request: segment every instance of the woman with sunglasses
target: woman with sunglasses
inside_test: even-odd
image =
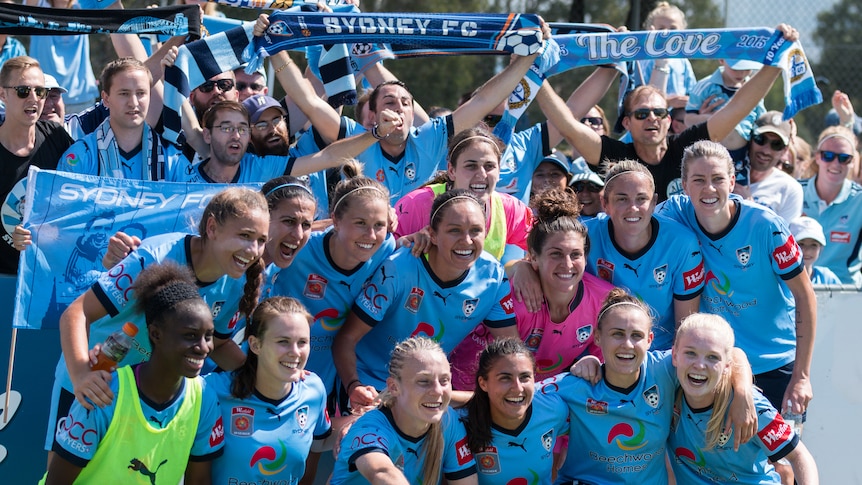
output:
[[[804,198],[802,212],[818,221],[826,232],[828,244],[824,247],[817,264],[830,268],[845,284],[852,284],[858,287],[862,286],[862,250],[860,250],[860,227],[862,227],[862,186],[848,179],[848,174],[854,162],[858,163],[858,142],[852,131],[842,126],[834,126],[826,129],[819,135],[815,157],[817,170],[814,177],[801,181]]]
[[[694,232],[701,244],[706,272],[700,311],[723,316],[734,329],[738,346],[748,355],[757,384],[776,409],[803,414],[813,396],[809,378],[816,326],[816,301],[809,277],[804,272],[802,253],[783,219],[767,208],[731,195],[735,184],[734,164],[726,148],[716,142],[700,141],[685,150],[682,167],[683,187],[687,195],[674,196],[660,207],[659,213],[682,223]],[[828,178],[836,177],[840,187],[843,174],[837,164],[820,161],[821,170],[828,171]],[[851,145],[841,146],[825,135],[820,149],[848,149]]]
[[[582,156],[572,162],[572,177],[570,183],[570,188],[576,195],[581,205],[579,219],[583,221],[593,218],[603,211],[601,203],[601,199],[605,186],[604,178],[590,168]]]

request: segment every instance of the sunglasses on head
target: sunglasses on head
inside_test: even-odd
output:
[[[576,193],[580,193],[586,191],[593,193],[600,193],[603,187],[601,187],[593,183],[588,182],[584,181],[580,181],[575,183],[571,187]]]
[[[786,144],[780,139],[776,139],[768,140],[764,134],[756,134],[751,137],[753,142],[757,144],[762,146],[768,143],[770,147],[773,151],[780,151],[786,149]]]
[[[583,124],[594,126],[603,126],[603,119],[600,117],[585,117],[580,120]]]
[[[263,89],[264,85],[257,83],[236,82],[236,87],[238,91],[242,91],[249,88],[255,92],[261,91]]]
[[[31,92],[34,91],[38,99],[44,99],[48,96],[49,89],[45,87],[36,87],[21,85],[23,86],[5,86],[5,88],[10,89],[14,89],[16,93],[19,98],[24,99],[28,98]]]
[[[211,93],[216,86],[222,92],[226,92],[231,90],[235,87],[235,82],[230,79],[222,79],[215,81],[207,81],[198,87],[198,91],[205,93]]]
[[[669,115],[669,110],[666,108],[641,108],[627,113],[627,116],[633,116],[637,120],[644,120],[648,118],[651,113],[655,115],[658,119],[663,119]]]
[[[852,160],[853,156],[852,154],[838,153],[831,151],[819,150],[820,157],[824,162],[829,163],[833,162],[837,158],[839,164],[844,165],[849,164]]]

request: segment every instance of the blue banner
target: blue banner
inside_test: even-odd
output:
[[[31,231],[33,244],[23,251],[18,275],[13,323],[14,328],[57,328],[60,315],[71,302],[90,287],[103,270],[102,261],[110,237],[118,231],[143,238],[168,232],[196,233],[200,216],[211,197],[229,185],[223,184],[194,184],[117,179],[43,170],[31,168],[27,178],[16,186],[2,208],[5,223],[8,215],[24,206],[24,226]]]

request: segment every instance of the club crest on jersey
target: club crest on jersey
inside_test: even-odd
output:
[[[405,170],[404,172],[407,179],[411,181],[415,180],[416,176],[416,169],[414,164],[413,163],[409,163],[405,166]]]
[[[587,324],[577,329],[577,334],[576,332],[577,339],[579,343],[584,343],[588,340],[592,333],[592,324]]]
[[[526,347],[534,353],[537,351],[542,339],[544,329],[540,328],[536,328],[538,329],[533,329],[527,337],[524,342]]]
[[[303,292],[304,296],[310,299],[319,300],[324,298],[328,281],[325,277],[312,273],[308,277]]]
[[[541,438],[542,444],[545,449],[550,452],[552,450],[554,442],[554,429],[552,428],[543,434]]]
[[[254,417],[255,411],[253,408],[242,406],[234,406],[231,411],[231,419],[230,430],[232,435],[237,436],[251,436],[254,429]]]
[[[732,433],[732,428],[730,432],[731,433],[727,433],[721,432],[718,441],[718,445],[721,447],[725,446],[728,442]]]
[[[597,276],[604,280],[609,282],[613,282],[614,268],[615,264],[602,258],[599,258],[596,263],[597,269]]]
[[[586,407],[587,413],[592,414],[603,415],[608,413],[608,403],[603,401],[598,401],[591,398],[587,398]]]
[[[424,296],[424,290],[413,286],[404,304],[404,308],[414,314],[418,313],[422,301]]]
[[[470,317],[477,307],[480,300],[478,297],[474,299],[467,299],[463,301],[462,308],[463,313],[466,317]]]
[[[309,406],[303,406],[296,410],[295,415],[296,421],[298,425],[301,429],[305,429],[308,423],[308,418]]]
[[[499,461],[499,457],[497,448],[493,446],[489,446],[481,449],[481,451],[475,454],[475,460],[478,466],[478,472],[485,474],[496,474],[501,472],[501,467]]]
[[[643,397],[646,403],[653,408],[655,408],[659,405],[660,397],[658,386],[654,385],[642,393]]]
[[[751,246],[749,245],[742,248],[736,249],[736,254],[737,258],[741,265],[746,266],[750,262],[751,254]]]
[[[212,312],[212,315],[213,319],[216,319],[220,313],[225,303],[225,301],[218,301],[214,302],[211,308]]]
[[[653,273],[654,279],[660,286],[664,282],[667,274],[667,270],[668,266],[666,264],[659,267],[653,269]]]

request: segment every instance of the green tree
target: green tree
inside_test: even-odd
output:
[[[807,139],[811,142],[816,141],[816,137],[823,128],[823,117],[831,107],[830,98],[835,89],[847,92],[858,114],[862,105],[862,66],[851,60],[858,59],[862,51],[859,41],[859,33],[862,28],[862,7],[858,0],[841,0],[829,11],[818,14],[818,26],[812,37],[822,50],[819,61],[813,68],[826,101],[819,106],[810,108],[802,112],[800,118],[810,133]]]

